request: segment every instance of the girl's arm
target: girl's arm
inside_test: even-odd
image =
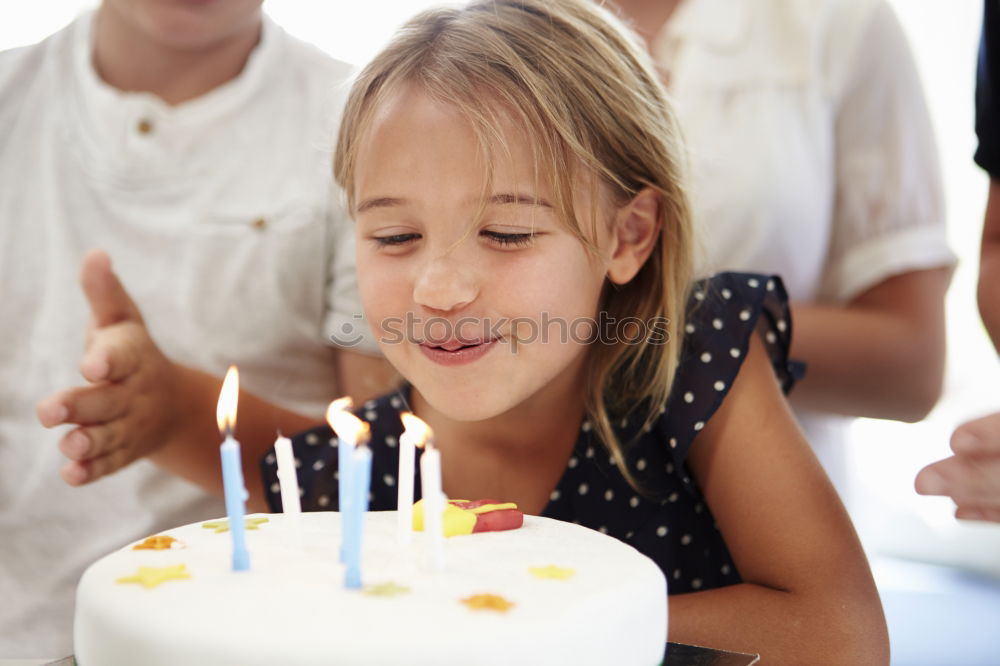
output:
[[[760,342],[755,338],[730,394],[696,439],[688,459],[744,582],[738,585],[670,597],[670,640],[757,653],[769,664],[872,664],[888,662],[888,636],[880,601],[864,553],[846,512],[791,415]]]
[[[909,272],[891,277],[867,290],[845,305],[792,305],[794,329],[791,357],[807,362],[807,373],[791,395],[791,402],[798,406],[842,414],[914,422],[923,419],[938,400],[942,388],[945,353],[944,296],[950,281],[951,267]]]

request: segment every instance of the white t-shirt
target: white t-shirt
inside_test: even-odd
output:
[[[741,270],[778,273],[783,277],[792,302],[842,304],[897,273],[952,264],[955,258],[946,245],[944,204],[935,141],[915,65],[898,21],[884,0],[685,0],[654,42],[653,56],[666,75],[690,154],[692,203],[702,249],[700,271]],[[844,489],[843,417],[798,410],[800,421],[834,482]]]
[[[74,588],[85,566],[110,550],[167,527],[224,514],[222,503],[144,461],[91,485],[74,490],[62,482],[57,471],[64,462],[56,444],[66,430],[46,431],[35,420],[35,402],[57,390],[82,383],[78,369],[89,312],[78,283],[81,256],[91,246],[108,249],[117,272],[142,310],[154,340],[175,361],[220,375],[231,362],[240,365],[242,386],[280,404],[320,418],[327,401],[336,396],[329,334],[348,339],[362,331],[354,276],[353,233],[333,190],[330,159],[335,135],[334,124],[346,93],[349,67],[296,40],[265,18],[261,40],[239,77],[197,99],[171,108],[150,94],[121,93],[100,81],[91,65],[93,15],[86,15],[40,44],[0,53],[0,302],[4,321],[0,336],[0,657],[44,657],[70,654]],[[352,323],[356,333],[343,335],[343,327]],[[370,337],[359,348],[376,349]]]

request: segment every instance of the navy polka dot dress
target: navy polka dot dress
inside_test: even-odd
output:
[[[586,419],[567,466],[542,515],[587,526],[628,543],[656,561],[666,575],[671,595],[738,583],[741,579],[695,480],[691,478],[685,460],[697,435],[721,404],[737,374],[755,333],[762,335],[777,376],[787,392],[800,370],[787,357],[791,332],[787,298],[779,277],[725,272],[694,285],[681,361],[669,401],[661,407],[661,419],[645,429],[640,416],[614,423],[621,442],[633,442],[626,450],[625,460],[644,492],[640,493],[630,486]],[[370,510],[396,510],[398,440],[403,430],[398,414],[405,409],[409,388],[366,403],[356,414],[371,424],[373,459]],[[292,438],[304,510],[337,510],[337,438],[323,425]],[[272,451],[262,459],[263,479],[272,512],[282,510],[275,457]],[[415,491],[420,494],[419,463]]]

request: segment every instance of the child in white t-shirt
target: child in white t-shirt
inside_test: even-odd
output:
[[[319,416],[332,395],[360,390],[338,381],[339,370],[371,364],[363,354],[340,351],[328,339],[360,314],[353,272],[353,239],[331,182],[329,147],[350,67],[293,38],[261,14],[259,1],[176,3],[110,0],[41,43],[0,54],[0,291],[6,325],[0,331],[0,553],[0,657],[59,657],[70,653],[74,588],[83,568],[103,553],[157,530],[222,513],[220,501],[142,460],[94,483],[159,445],[176,424],[194,425],[189,435],[209,453],[218,437],[212,418],[185,420],[177,414],[212,414],[221,376],[229,362],[239,363],[247,389],[267,398],[256,411],[269,443],[277,427],[288,431]],[[150,380],[149,363],[136,371],[108,361],[102,350],[109,340],[142,328],[162,351],[157,367],[171,369]],[[80,367],[89,306],[77,283],[83,256],[92,247],[104,248],[142,311],[144,330],[131,307],[116,301],[106,263],[98,256],[87,265],[85,278],[97,320]],[[79,424],[79,428],[43,431],[35,417],[35,403],[44,399],[38,411],[44,425]],[[195,382],[183,384],[153,397],[148,392],[182,376]],[[367,372],[357,368],[343,375],[364,380]],[[218,469],[217,456],[202,463],[208,471]],[[354,333],[359,350],[375,351]]]

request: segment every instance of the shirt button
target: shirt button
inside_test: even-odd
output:
[[[252,228],[262,231],[267,228],[267,220],[263,217],[258,217],[251,222]]]
[[[144,135],[148,135],[153,131],[154,127],[152,122],[148,119],[143,118],[138,121],[136,128],[139,133]]]

